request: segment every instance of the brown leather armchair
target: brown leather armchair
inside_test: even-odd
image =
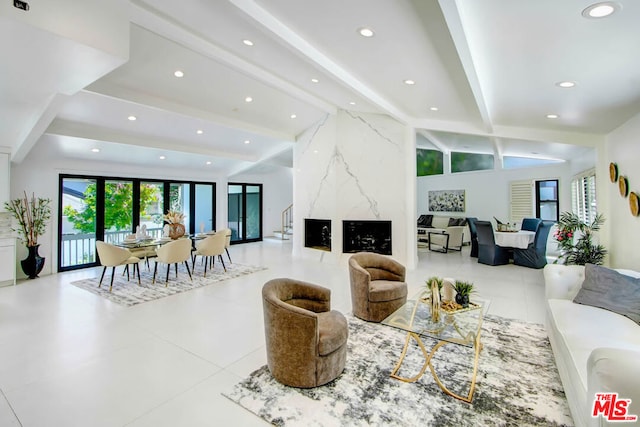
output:
[[[290,386],[304,388],[316,387],[327,383],[338,377],[344,369],[346,359],[348,328],[346,318],[338,311],[330,310],[330,290],[313,284],[286,278],[272,279],[264,285],[262,291],[268,368],[277,381]]]
[[[374,322],[380,322],[404,304],[407,299],[407,285],[405,281],[405,267],[393,259],[379,254],[362,252],[352,255],[349,260],[352,306],[353,314],[361,319]]]

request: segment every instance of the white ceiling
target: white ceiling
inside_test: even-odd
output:
[[[29,36],[29,52],[4,40],[1,45],[7,54],[0,67],[2,125],[13,130],[2,134],[18,145],[36,132],[35,119],[55,89],[60,94],[43,131],[55,154],[69,158],[102,158],[110,162],[155,162],[161,154],[174,167],[210,168],[228,176],[245,171],[262,172],[290,164],[295,136],[337,109],[386,114],[412,126],[437,149],[560,159],[578,155],[596,141],[640,111],[640,57],[634,50],[640,39],[640,2],[633,0],[617,1],[622,9],[606,19],[585,19],[580,13],[593,1],[575,0],[512,1],[508,0],[228,0],[132,0],[130,7],[130,54],[125,64],[96,60],[90,84],[76,78],[73,85],[53,59],[59,43],[47,42],[42,32],[0,16],[3,28]],[[375,30],[375,37],[363,38],[356,31],[363,26]],[[555,84],[564,80],[576,81],[575,88],[563,89]],[[186,74],[181,79],[172,75],[178,68]],[[405,78],[415,80],[416,85],[404,85]],[[254,46],[244,45],[243,39],[253,40]],[[558,114],[558,119],[547,119],[546,114]]]

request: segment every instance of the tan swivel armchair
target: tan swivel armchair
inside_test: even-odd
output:
[[[127,276],[127,280],[129,280],[129,272],[128,265],[133,263],[133,272],[135,276],[137,270],[138,275],[138,284],[140,284],[140,276],[138,264],[140,260],[138,257],[133,256],[127,249],[116,246],[100,241],[96,241],[96,249],[101,265],[104,266],[99,283],[100,288],[107,267],[112,267],[109,291],[111,292],[112,288],[115,270],[116,266],[124,265]]]
[[[163,263],[167,264],[167,268],[165,286],[168,286],[168,281],[171,264],[175,264],[175,273],[177,279],[178,267],[178,263],[184,263],[191,281],[193,279],[187,262],[191,257],[191,250],[192,246],[191,239],[187,238],[180,238],[182,239],[175,240],[163,245],[156,250],[157,257],[155,261],[153,279],[153,283],[155,283],[158,263]]]
[[[407,285],[405,281],[405,267],[391,258],[378,254],[361,252],[350,257],[349,265],[352,305],[353,314],[357,317],[367,321],[380,322],[404,304],[407,298]]]
[[[215,234],[207,237],[204,239],[196,242],[196,249],[192,255],[192,268],[195,273],[195,261],[198,256],[202,256],[204,261],[204,277],[206,277],[207,268],[208,264],[212,269],[215,262],[215,258],[217,255],[226,273],[226,267],[222,255],[225,249],[226,233],[222,230]]]
[[[313,284],[286,278],[267,281],[262,290],[268,368],[275,379],[281,383],[294,387],[307,388],[316,387],[327,383],[338,377],[343,372],[346,361],[348,330],[346,318],[338,311],[330,310],[330,290]]]

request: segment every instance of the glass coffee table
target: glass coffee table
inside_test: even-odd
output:
[[[480,339],[483,314],[488,309],[489,301],[481,298],[474,298],[469,307],[453,311],[448,311],[442,308],[440,310],[440,318],[438,322],[432,322],[429,292],[423,291],[409,300],[401,307],[381,322],[381,324],[393,327],[407,332],[405,343],[399,360],[391,373],[391,377],[406,382],[417,382],[429,368],[436,382],[444,393],[471,404],[475,388],[479,356],[482,346]],[[473,348],[473,367],[468,396],[462,396],[450,391],[439,378],[431,361],[438,348],[448,344],[452,344]],[[426,360],[418,374],[409,378],[398,375],[408,350],[411,339],[416,340]],[[425,346],[422,338],[430,338],[438,341],[429,352]]]

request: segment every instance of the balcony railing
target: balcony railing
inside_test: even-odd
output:
[[[96,240],[94,234],[63,234],[61,244],[61,267],[68,267],[85,264],[96,262],[95,244]],[[128,231],[116,231],[114,232],[105,232],[104,241],[111,244],[117,244],[123,242],[125,237],[131,233]],[[162,237],[162,227],[157,228],[151,228],[147,229],[148,234],[155,239]]]

